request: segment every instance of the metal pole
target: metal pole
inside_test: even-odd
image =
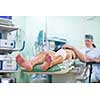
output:
[[[90,64],[90,68],[89,79],[89,83],[91,83],[91,79],[92,69],[92,64]]]
[[[45,37],[44,35],[45,40],[45,44],[46,48],[44,49],[48,50],[48,45],[47,32],[47,15],[45,18]]]

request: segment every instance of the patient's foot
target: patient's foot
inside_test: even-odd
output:
[[[16,62],[21,66],[27,70],[30,71],[32,70],[32,64],[24,59],[19,53],[16,57]]]
[[[50,67],[51,67],[52,58],[51,57],[48,53],[45,58],[45,60],[41,67],[42,70],[46,70]]]

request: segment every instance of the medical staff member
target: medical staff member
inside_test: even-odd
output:
[[[93,36],[90,34],[86,34],[85,37],[85,41],[84,39],[85,44],[85,48],[84,48],[81,50],[78,49],[72,46],[68,45],[64,45],[63,48],[68,48],[72,50],[76,53],[77,57],[78,58],[83,62],[94,62],[92,61],[96,62],[100,62],[100,50],[96,48],[96,47],[93,42]],[[100,64],[93,64],[93,67],[91,79],[92,82],[99,82],[100,80]],[[88,78],[87,80],[89,80]]]

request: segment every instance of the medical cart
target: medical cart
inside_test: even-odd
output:
[[[6,19],[0,18],[0,83],[14,83],[16,82],[16,78],[12,77],[11,78],[11,74],[17,72],[18,70],[17,63],[16,65],[15,57],[13,57],[11,53],[17,51],[19,50],[15,48],[16,42],[13,40],[9,40],[8,37],[8,33],[9,33],[13,34],[10,32],[17,31],[18,29],[18,28],[12,24],[12,23],[11,19]]]

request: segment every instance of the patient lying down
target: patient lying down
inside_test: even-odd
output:
[[[48,51],[39,53],[39,54],[29,61],[28,61],[25,59],[19,54],[16,56],[16,62],[21,66],[27,70],[29,71],[33,71],[32,70],[35,65],[42,64],[41,67],[42,70],[46,70],[51,67],[57,64],[59,64],[63,62],[64,60],[68,60],[76,57],[75,53],[71,50],[67,49],[61,49],[56,52],[48,50],[50,51]]]

